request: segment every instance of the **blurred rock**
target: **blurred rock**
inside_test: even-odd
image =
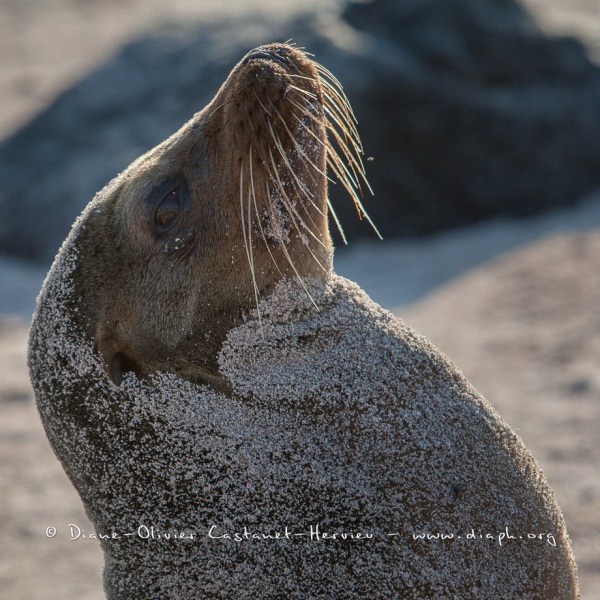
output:
[[[583,45],[572,39],[550,39],[540,32],[529,15],[513,0],[379,0],[343,5],[340,15],[294,21],[284,25],[258,21],[232,22],[138,40],[64,94],[22,130],[0,145],[0,251],[49,262],[77,214],[99,189],[134,158],[169,135],[212,97],[233,65],[253,46],[271,41],[292,39],[334,72],[343,83],[357,115],[367,158],[367,171],[377,197],[365,199],[365,205],[384,236],[425,234],[499,214],[528,215],[556,205],[572,203],[600,185],[600,69],[587,58]],[[372,234],[336,185],[331,187],[333,199],[348,237]]]
[[[369,164],[369,174],[377,196],[370,213],[386,235],[421,234],[478,220],[491,215],[530,215],[550,207],[572,203],[600,185],[600,69],[589,60],[583,45],[571,38],[547,38],[516,0],[376,0],[366,3],[349,4],[343,16],[352,25],[364,33],[368,49],[364,53],[363,76],[352,79],[349,70],[338,69],[342,81],[349,81],[366,151],[375,155],[375,161]]]

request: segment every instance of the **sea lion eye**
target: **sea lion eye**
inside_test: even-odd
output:
[[[167,230],[174,222],[179,213],[181,204],[180,201],[179,188],[176,188],[164,197],[156,209],[154,216],[154,224],[157,230],[160,232]]]

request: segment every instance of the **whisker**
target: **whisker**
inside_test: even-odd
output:
[[[317,100],[318,99],[317,95],[313,93],[293,85],[288,85],[288,89],[293,89],[304,95],[305,95],[313,100]]]
[[[278,184],[280,193],[287,202],[288,210],[295,210],[298,217],[318,243],[320,243],[323,247],[327,247],[319,238],[315,236],[302,217],[294,207],[292,201],[289,197],[286,191],[283,182],[280,177],[279,172],[270,148],[269,149],[269,154],[271,158],[271,163],[274,168],[274,172],[272,176],[274,175]],[[326,216],[315,203],[311,197],[305,195],[304,197],[307,202],[314,208],[326,219]],[[317,231],[319,228],[315,222],[310,212],[305,210],[305,211]],[[279,138],[273,140],[274,144],[278,149],[282,147]]]
[[[327,203],[329,211],[333,218],[344,245],[348,245],[348,242],[344,232],[340,221],[334,209],[329,197],[327,197]]]
[[[360,155],[362,152],[362,147],[356,143],[352,136],[347,136],[347,140],[348,139],[357,155],[357,158],[350,152],[348,147],[344,141],[341,141],[344,149],[348,149],[347,155],[352,158],[354,162],[362,167],[362,162],[360,162]],[[329,107],[326,104],[324,107],[325,113],[332,117],[337,125],[339,126],[342,132],[347,133],[347,130],[345,130],[343,125],[338,119],[334,112],[331,111]],[[328,128],[337,135],[336,139],[341,138],[333,126]]]
[[[257,100],[261,106],[270,117],[272,115],[264,105],[260,99],[255,89],[253,89],[254,94]]]
[[[216,107],[214,109],[209,115],[209,118],[213,116],[216,112],[222,108],[224,108],[223,107],[225,103],[224,102],[222,103]]]
[[[291,78],[295,78],[305,80],[314,83],[314,79],[315,78],[306,76],[295,74],[287,74],[287,76]]]
[[[297,151],[305,161],[306,161],[320,174],[325,177],[330,181],[333,181],[309,158],[305,150],[301,146],[298,142],[295,137],[290,130],[287,125],[281,114],[273,107],[276,114],[279,118],[283,126],[289,135]],[[296,117],[300,126],[303,126],[305,131],[307,129],[303,124],[300,118]]]
[[[320,77],[319,80],[322,85],[323,93],[328,95],[342,108],[344,112],[348,114],[351,122],[357,123],[357,119],[349,102],[343,91],[332,85],[327,79]]]
[[[327,246],[314,233],[306,224],[300,215],[294,207],[285,190],[282,182],[273,156],[269,148],[269,152],[275,175],[278,185],[278,189],[282,196],[286,201],[286,208],[292,212],[296,212],[296,214],[300,220],[304,225],[309,233],[322,247],[326,248]],[[309,217],[317,229],[318,229],[316,225],[309,212]],[[291,213],[292,220],[294,220],[293,215]],[[300,231],[298,227],[296,228]]]
[[[260,329],[262,333],[262,320],[259,306],[258,289],[254,265],[252,248],[251,247],[251,238],[249,241],[249,234],[251,234],[251,222],[248,223],[248,231],[245,217],[244,202],[244,175],[245,167],[243,147],[243,136],[244,132],[242,124],[241,140],[240,143],[240,183],[239,191],[240,199],[240,212],[244,246],[251,274]],[[250,145],[249,150],[249,165],[251,177],[252,177],[252,148]]]
[[[379,231],[371,219],[364,207],[361,201],[357,195],[355,191],[347,181],[343,173],[339,173],[336,169],[338,169],[334,162],[327,163],[330,164],[340,179],[345,188],[350,195],[354,202],[358,213],[361,218],[365,218],[379,238],[383,239]]]
[[[347,173],[355,185],[359,190],[360,188],[358,181],[358,174],[360,174],[360,179],[363,179],[369,190],[372,194],[372,190],[366,178],[364,166],[360,157],[362,153],[362,147],[353,140],[352,136],[350,139],[356,154],[354,154],[342,138],[331,122],[326,117],[325,122],[326,128],[331,132],[334,138],[339,145],[354,174]],[[319,120],[307,110],[296,103],[292,103],[298,108],[304,111],[304,115],[308,116],[317,122]],[[308,129],[311,135],[322,144],[334,151],[330,143],[326,144],[319,139],[313,132]],[[341,124],[332,113],[333,117],[340,128],[344,131],[342,122]],[[330,113],[329,109],[327,112]]]
[[[335,119],[339,124],[340,128],[346,137],[347,136],[351,138],[359,152],[362,153],[363,149],[358,132],[356,128],[355,124],[349,115],[345,114],[343,110],[333,101],[329,97],[326,92],[323,94],[324,100],[324,108],[327,107],[327,112],[331,112],[335,115]]]
[[[327,137],[323,142],[309,127],[305,130],[320,144],[321,144],[327,153],[327,159],[329,165],[331,160],[334,160],[340,163],[343,163]],[[332,216],[336,226],[344,244],[347,245],[348,242],[339,219],[328,196],[327,199],[328,210]],[[338,178],[353,198],[355,196],[353,188],[346,182],[344,182],[344,178],[342,174],[342,169],[334,170]],[[362,207],[362,204],[356,198],[355,203],[357,207]],[[316,121],[318,121],[315,116],[307,112],[306,114]],[[305,110],[304,108],[294,102],[293,104],[301,110]],[[364,210],[359,212],[360,216]],[[320,214],[324,214],[320,211],[319,209]]]
[[[253,195],[253,202],[258,225],[260,229],[262,237],[268,252],[275,267],[283,279],[284,276],[282,272],[270,249],[266,234],[265,233],[262,224],[255,193]],[[268,190],[268,183],[267,185],[267,192]]]
[[[282,200],[292,219],[293,223],[297,230],[299,235],[303,235],[298,220],[304,227],[306,231],[324,248],[328,247],[317,237],[294,206],[293,203],[285,191],[285,187],[279,175],[279,171],[270,148],[269,149],[270,162],[273,166],[273,173],[270,173],[271,177],[275,177]],[[269,162],[265,154],[262,145],[258,143],[254,134],[254,129],[252,129],[251,134],[263,164],[265,165]],[[275,134],[272,128],[270,128],[271,135],[274,136],[272,141],[276,147],[283,148],[279,139]],[[281,115],[274,106],[270,106],[281,120],[284,126],[290,135],[292,135]],[[306,213],[316,230],[319,229],[310,212],[306,211]],[[320,267],[324,268],[309,247],[309,251],[313,256]],[[293,139],[297,151],[303,151],[298,143]],[[317,209],[316,205],[310,197],[307,197],[308,202]],[[264,231],[262,231],[262,224],[259,219],[259,225],[264,236]],[[315,169],[318,167],[311,162]],[[325,214],[321,212],[321,216],[325,217]],[[256,198],[254,195],[254,201],[256,205]],[[294,217],[294,213],[297,217],[298,221]],[[265,108],[262,102],[261,105]]]
[[[271,123],[268,123],[274,144],[277,149],[289,172],[293,177],[301,191],[305,193],[307,199],[311,200],[311,203],[319,212],[322,216],[326,216],[313,201],[314,195],[298,177],[289,161],[284,149],[280,141],[274,132]]]
[[[297,269],[287,250],[285,242],[283,239],[278,239],[280,247],[283,252],[285,257],[295,274],[297,278],[311,302],[319,312],[320,310],[314,299],[310,293],[303,279],[297,270]]]
[[[344,119],[348,124],[349,129],[353,131],[356,136],[359,136],[356,128],[357,120],[347,100],[343,99],[336,90],[327,85],[323,85],[322,90],[323,97],[344,117]]]
[[[346,161],[341,158],[329,139],[325,143],[309,128],[305,129],[311,136],[327,149],[327,163],[332,169],[339,180],[352,198],[361,219],[365,217],[380,239],[381,235],[370,218],[355,190],[356,189],[362,192],[359,179],[363,181],[371,193],[373,192],[366,178],[364,166],[360,157],[362,146],[355,144],[353,148],[357,154],[353,153],[341,137],[333,124],[325,117],[325,126],[344,154]],[[345,244],[347,243],[341,224],[329,199],[328,206],[337,228]],[[317,122],[317,118],[299,104],[293,103],[299,110]]]
[[[286,73],[281,82],[285,84],[281,107],[268,93],[262,97],[253,89],[254,96],[262,118],[251,117],[246,105],[246,151],[240,158],[240,207],[244,245],[252,277],[252,283],[261,331],[262,321],[259,307],[260,293],[255,252],[259,247],[253,236],[263,244],[280,277],[285,273],[296,277],[313,305],[319,310],[300,271],[299,265],[312,260],[326,274],[329,269],[318,246],[328,251],[328,234],[323,232],[317,214],[326,219],[329,212],[345,245],[347,241],[340,221],[328,196],[318,200],[315,193],[326,188],[326,182],[341,184],[352,200],[361,219],[365,218],[377,234],[381,236],[362,204],[363,187],[372,194],[363,163],[363,148],[357,128],[357,119],[339,81],[326,67],[313,62],[316,76],[310,77],[297,73]],[[322,160],[326,166],[318,166]]]
[[[333,73],[328,69],[320,63],[314,62],[314,67],[315,65],[316,70],[322,74],[327,81],[327,79],[334,85],[335,85],[340,92],[343,93],[343,87],[341,83]]]

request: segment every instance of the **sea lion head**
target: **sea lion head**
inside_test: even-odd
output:
[[[134,371],[140,378],[157,371],[176,373],[190,381],[227,387],[218,372],[217,354],[229,330],[238,325],[281,278],[326,278],[332,269],[332,244],[328,228],[327,167],[331,168],[361,208],[358,198],[359,180],[364,173],[360,159],[361,148],[350,107],[334,77],[300,50],[287,44],[273,44],[254,49],[239,62],[211,102],[176,133],[137,160],[99,193],[82,217],[75,245],[79,260],[73,279],[81,320],[105,364],[107,374],[117,386],[126,372]]]

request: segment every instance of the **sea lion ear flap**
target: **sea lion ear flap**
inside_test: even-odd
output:
[[[116,386],[120,386],[123,378],[124,366],[125,358],[123,354],[117,351],[113,356],[108,366],[108,374],[111,380]]]
[[[97,336],[96,345],[97,350],[103,360],[104,370],[111,381],[116,386],[120,386],[122,382],[124,374],[131,371],[136,371],[134,362],[124,353],[117,348],[117,344],[108,339],[104,335]]]
[[[106,373],[114,385],[120,386],[122,382],[124,374],[128,372],[137,372],[135,365],[126,355],[120,352],[115,352],[107,360],[105,357],[104,365]]]

